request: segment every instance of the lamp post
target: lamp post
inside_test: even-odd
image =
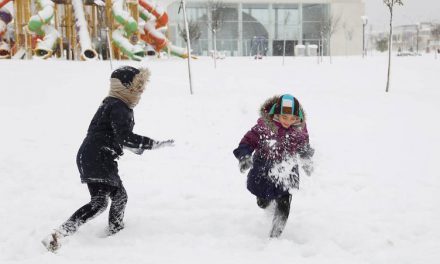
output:
[[[363,26],[363,31],[362,35],[363,33],[362,48],[362,57],[364,58],[366,55],[366,47],[365,30],[368,23],[368,17],[366,16],[361,16],[361,18]]]
[[[183,12],[184,19],[185,31],[187,38],[186,38],[188,57],[187,56],[188,70],[189,78],[190,92],[191,96],[193,94],[193,90],[191,68],[191,53],[190,36],[189,32],[188,21],[186,11],[186,4],[184,0],[181,0],[180,4],[180,8],[182,8]]]

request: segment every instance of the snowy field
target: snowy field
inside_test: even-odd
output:
[[[109,62],[0,61],[0,147],[0,263],[126,263],[257,264],[261,263],[342,264],[435,264],[440,260],[440,124],[440,61],[427,55],[420,57],[394,58],[391,93],[385,94],[386,56],[378,56],[365,59],[340,57],[318,66],[315,58],[288,58],[282,67],[281,58],[268,58],[258,61],[248,58],[228,58],[219,62],[216,70],[208,57],[193,62],[195,95],[190,96],[185,60],[148,60],[128,63],[135,66],[143,65],[152,68],[152,79],[135,113],[135,132],[159,140],[173,138],[177,141],[175,147],[145,152],[141,157],[128,152],[120,159],[119,167],[129,198],[125,216],[126,228],[113,237],[103,238],[108,211],[83,226],[75,236],[69,237],[57,254],[48,253],[39,241],[90,199],[87,187],[80,183],[75,158],[92,116],[108,91],[110,68]],[[301,176],[300,191],[294,194],[290,218],[281,239],[268,240],[271,215],[256,206],[255,198],[245,188],[246,175],[240,174],[232,152],[244,134],[256,121],[260,104],[269,96],[290,92],[299,98],[308,114],[308,125],[312,145],[316,148],[314,176]]]

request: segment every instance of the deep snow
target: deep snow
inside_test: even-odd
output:
[[[216,70],[208,57],[193,61],[194,95],[189,95],[186,62],[178,59],[146,60],[141,63],[152,69],[152,79],[135,113],[135,132],[157,139],[176,139],[176,147],[145,152],[141,157],[128,152],[120,161],[119,167],[129,198],[125,219],[127,228],[113,237],[103,238],[108,211],[83,226],[76,235],[69,238],[57,254],[48,253],[39,241],[89,199],[87,188],[80,183],[74,158],[92,117],[108,90],[110,67],[108,62],[18,61],[0,60],[0,119],[2,123],[0,133],[0,263],[7,263],[240,263],[351,263],[383,263],[434,264],[440,259],[440,183],[439,170],[440,126],[437,122],[440,111],[440,90],[439,83],[440,61],[426,55],[412,58],[394,58],[391,93],[385,94],[386,56],[375,56],[363,60],[357,57],[335,58],[333,63],[317,64],[316,58],[287,58],[285,67],[281,65],[281,58],[268,58],[258,61],[248,58],[228,58],[219,62]],[[309,117],[308,126],[312,144],[316,149],[314,175],[309,178],[302,172],[299,192],[294,194],[290,218],[281,239],[268,240],[271,215],[257,207],[254,198],[245,188],[245,175],[240,174],[232,151],[246,131],[257,121],[259,105],[269,96],[288,92],[296,95],[303,104]],[[119,62],[136,66],[137,62]]]

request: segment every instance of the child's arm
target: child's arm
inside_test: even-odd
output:
[[[302,127],[300,138],[301,136],[301,143],[297,151],[301,159],[310,159],[314,154],[314,150],[310,145],[309,140],[309,136],[306,124],[305,123],[303,129]]]
[[[255,129],[251,129],[251,130],[247,132],[240,142],[239,145],[233,152],[236,158],[240,160],[243,157],[252,155],[253,151],[258,147],[259,135],[253,130]]]
[[[239,161],[239,166],[240,172],[244,173],[246,170],[252,167],[252,161],[251,157],[253,152],[258,146],[258,141],[259,137],[257,133],[256,133],[253,128],[252,130],[248,131],[242,139],[239,145],[233,152],[235,156]]]
[[[113,109],[111,113],[111,125],[115,135],[116,139],[120,145],[122,145],[127,148],[131,151],[137,154],[142,154],[144,150],[162,147],[167,145],[171,145],[175,142],[173,140],[161,141],[156,141],[148,137],[135,134],[130,129],[130,120],[129,116],[131,116],[123,110],[119,108],[120,109]]]
[[[297,151],[298,155],[299,155],[303,170],[309,177],[313,173],[314,169],[312,158],[314,154],[314,150],[310,145],[309,141],[309,137],[306,125],[304,123],[304,126],[302,130],[302,143],[299,147]]]

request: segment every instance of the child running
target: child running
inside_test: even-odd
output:
[[[260,110],[260,117],[254,127],[244,135],[238,146],[233,152],[235,156],[239,161],[239,169],[243,173],[250,168],[247,178],[247,189],[257,197],[257,205],[262,208],[267,208],[273,201],[275,204],[275,212],[270,233],[270,238],[279,237],[283,231],[289,215],[291,200],[291,190],[299,188],[298,155],[301,162],[303,169],[309,177],[313,171],[312,157],[315,151],[310,147],[304,110],[298,100],[290,94],[275,96],[265,101]]]
[[[65,222],[42,241],[43,245],[50,251],[54,252],[60,247],[62,238],[74,234],[82,224],[102,213],[108,207],[108,197],[111,201],[109,214],[107,234],[112,235],[124,228],[123,218],[127,199],[127,194],[118,173],[117,159],[124,154],[122,149],[127,149],[137,154],[142,154],[144,150],[173,145],[174,140],[156,141],[144,136],[137,135],[133,133],[134,122],[133,109],[138,103],[148,81],[150,74],[149,70],[145,68],[136,68],[128,66],[124,66],[117,69],[111,74],[109,94],[100,105],[89,126],[87,134],[77,154],[77,164],[80,174],[81,182],[87,184],[91,198],[90,202],[80,208]]]

